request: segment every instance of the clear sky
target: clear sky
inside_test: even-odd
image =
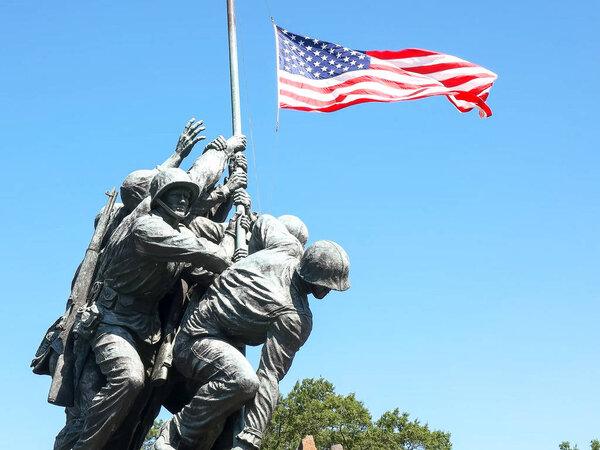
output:
[[[307,223],[312,239],[333,239],[350,254],[352,289],[313,301],[314,331],[281,386],[286,393],[297,379],[324,376],[343,394],[355,392],[375,417],[397,407],[435,428],[450,431],[456,450],[554,449],[565,439],[586,449],[591,438],[600,438],[599,221],[600,128],[597,124],[599,54],[598,2],[451,1],[299,1],[238,1],[243,128],[249,138],[249,192],[262,213],[299,215]],[[208,138],[231,134],[225,1],[201,2],[41,2],[6,0],[0,4],[0,144],[4,170],[1,189],[2,365],[0,423],[4,438],[32,450],[49,448],[65,420],[62,409],[45,403],[50,378],[33,375],[27,367],[47,327],[62,313],[73,274],[91,237],[93,217],[105,202],[104,190],[118,185],[131,170],[154,167],[170,154],[185,123],[192,117],[205,119]],[[275,133],[276,105],[275,47],[270,17],[291,31],[366,51],[417,47],[452,54],[487,67],[499,75],[488,101],[494,116],[481,120],[475,112],[461,114],[443,97],[401,103],[357,105],[328,115],[281,110],[279,133]],[[203,150],[199,145],[183,168]]]

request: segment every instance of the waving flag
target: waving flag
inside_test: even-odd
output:
[[[280,108],[320,112],[331,112],[354,104],[368,102],[391,102],[417,99],[444,94],[462,113],[477,107],[481,117],[491,116],[491,109],[485,104],[490,88],[498,76],[485,68],[453,56],[421,49],[408,49],[397,51],[359,51],[328,42],[295,34],[275,25],[278,59],[278,96]]]

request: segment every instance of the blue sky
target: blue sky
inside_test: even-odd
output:
[[[286,393],[297,379],[324,376],[343,394],[355,392],[375,416],[397,407],[435,428],[450,431],[456,450],[550,449],[567,439],[585,449],[591,439],[600,438],[599,281],[599,130],[594,112],[599,99],[598,2],[496,2],[338,1],[271,2],[238,2],[243,129],[250,138],[250,193],[262,213],[299,215],[307,223],[312,239],[333,239],[350,254],[352,289],[313,302],[314,331],[281,386]],[[23,449],[49,448],[64,419],[62,409],[45,403],[50,378],[33,375],[27,366],[46,328],[62,313],[73,274],[91,237],[93,218],[105,201],[104,191],[119,184],[131,170],[154,167],[169,155],[189,117],[204,118],[208,139],[231,133],[226,32],[225,2],[37,2],[8,0],[0,5],[0,108],[2,160],[6,166],[2,183],[2,338],[4,354],[2,366],[0,424]],[[452,54],[486,67],[500,75],[487,101],[495,115],[482,121],[475,112],[460,115],[444,97],[402,103],[357,105],[328,115],[281,110],[279,133],[275,133],[276,103],[275,50],[270,15],[288,30],[365,51],[417,47]]]

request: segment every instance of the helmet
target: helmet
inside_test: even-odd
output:
[[[123,182],[120,188],[120,193],[123,204],[129,211],[133,211],[147,195],[151,181],[156,171],[148,170],[137,170],[128,175]]]
[[[286,228],[290,234],[297,238],[300,242],[303,248],[306,244],[309,236],[308,230],[305,224],[297,216],[291,215],[283,215],[277,218]]]
[[[310,245],[304,253],[297,270],[300,277],[308,283],[339,291],[347,290],[351,285],[348,278],[350,264],[348,255],[341,246],[334,242],[326,240],[319,240]]]
[[[169,168],[165,169],[159,168],[157,173],[152,180],[150,184],[151,208],[156,207],[158,201],[165,192],[175,187],[180,187],[188,189],[191,193],[190,204],[198,197],[200,190],[198,185],[192,181],[188,174],[183,170],[179,168]]]

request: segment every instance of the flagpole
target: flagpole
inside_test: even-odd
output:
[[[227,11],[228,33],[229,50],[230,82],[232,119],[233,135],[242,135],[240,98],[239,91],[239,74],[238,67],[237,44],[235,15],[234,0],[227,0]],[[236,240],[235,249],[247,249],[246,240],[246,233],[241,224],[239,218],[236,227]],[[244,215],[245,210],[243,205],[236,204],[236,211],[240,216]],[[240,167],[234,170],[242,170]]]
[[[240,98],[239,91],[239,79],[236,30],[234,0],[227,0],[228,41],[229,45],[230,84],[231,98],[232,124],[233,136],[242,135]],[[231,425],[231,435],[224,430],[226,437],[225,448],[230,448],[234,446],[236,437],[244,428],[244,407],[235,412],[229,417],[228,421]],[[236,204],[236,213],[239,213],[239,218],[236,225],[235,249],[247,249],[246,238],[246,232],[241,225],[241,218],[245,213],[244,205]],[[219,442],[213,448],[220,448],[224,441]],[[233,171],[239,171],[244,169],[237,167]],[[245,348],[240,350],[245,354]]]
[[[233,135],[241,135],[241,116],[240,107],[239,84],[238,58],[237,53],[237,42],[235,17],[234,0],[227,0],[228,37],[229,45],[230,79],[231,97]]]

